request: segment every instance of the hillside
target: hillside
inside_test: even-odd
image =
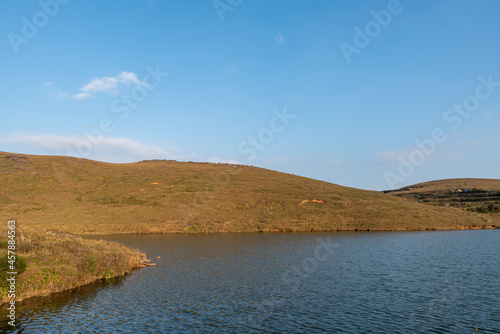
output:
[[[480,179],[463,178],[459,179],[452,179],[433,181],[414,185],[391,191],[386,191],[386,193],[415,201],[420,201],[425,204],[437,206],[453,207],[460,208],[468,212],[479,213],[493,221],[500,219],[500,180],[496,179]]]
[[[249,166],[168,161],[149,161],[127,164],[112,164],[68,157],[38,156],[0,153],[0,212],[4,218],[17,218],[21,225],[77,234],[137,233],[228,232],[331,230],[335,231],[455,229],[467,226],[484,226],[494,224],[486,218],[455,208],[424,205],[416,201],[372,191],[367,191],[344,187],[316,180]]]

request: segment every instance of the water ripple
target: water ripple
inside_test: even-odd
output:
[[[318,234],[268,234],[127,236],[111,236],[107,238],[141,249],[155,259],[157,266],[138,270],[123,278],[102,282],[52,296],[32,299],[17,304],[18,325],[15,329],[7,325],[3,311],[0,329],[7,333],[303,333],[451,333],[472,332],[475,323],[482,333],[500,333],[500,248],[500,231],[454,231],[448,232]],[[318,257],[315,252],[319,240],[329,239],[337,245],[331,255]]]

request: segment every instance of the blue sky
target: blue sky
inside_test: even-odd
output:
[[[0,150],[28,154],[70,155],[110,162],[132,162],[144,159],[167,159],[242,163],[309,177],[356,188],[380,190],[443,178],[468,177],[500,178],[500,156],[497,151],[500,140],[500,26],[498,1],[354,1],[226,0],[182,1],[160,0],[116,1],[43,0],[39,1],[3,1],[0,5],[2,120],[0,131]]]

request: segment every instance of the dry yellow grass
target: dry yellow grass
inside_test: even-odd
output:
[[[34,156],[0,153],[0,212],[4,217],[17,218],[23,225],[76,234],[230,232],[329,230],[333,231],[457,229],[467,226],[479,226],[497,224],[480,215],[469,214],[459,209],[430,206],[406,199],[377,192],[343,187],[325,182],[254,167],[223,164],[189,163],[170,161],[152,161],[129,164],[112,164],[66,157]]]
[[[372,231],[482,228],[500,224],[494,217],[465,212],[458,208],[424,205],[417,201],[381,193],[344,187],[320,181],[253,167],[222,164],[196,163],[184,163],[172,161],[151,161],[129,164],[112,164],[66,157],[20,155],[0,152],[0,215],[6,219],[0,230],[6,237],[1,239],[0,256],[5,256],[7,235],[7,219],[16,219],[26,239],[20,241],[19,253],[29,266],[19,277],[18,297],[24,298],[68,289],[100,279],[120,275],[145,262],[145,255],[114,243],[81,239],[76,234],[143,233],[194,233],[298,231]],[[484,189],[489,181],[471,180]],[[5,302],[5,287],[1,288]]]
[[[460,179],[453,179],[434,181],[422,183],[388,192],[388,194],[416,201],[422,201],[422,203],[437,206],[453,207],[460,208],[469,213],[478,213],[489,222],[496,224],[500,221],[500,180],[492,179],[479,179],[464,178]]]
[[[51,232],[20,226],[16,227],[16,247],[15,251],[18,257],[14,267],[19,273],[16,279],[16,301],[35,296],[39,296],[74,288],[102,279],[107,279],[122,275],[142,265],[146,259],[145,255],[136,250],[132,250],[116,243],[99,240],[83,239],[74,235]],[[2,266],[0,285],[0,292],[1,302],[8,302],[8,285],[6,280],[7,248],[7,242],[2,240],[0,250],[0,259]],[[7,237],[7,228],[1,228],[0,232]],[[27,263],[26,268],[20,269],[20,263]]]
[[[500,180],[498,179],[465,178],[457,178],[453,179],[437,180],[417,184],[399,189],[393,193],[401,193],[406,191],[402,189],[409,189],[408,192],[417,193],[432,191],[444,191],[446,190],[455,191],[459,189],[471,189],[475,188],[484,190],[489,191],[500,191]]]

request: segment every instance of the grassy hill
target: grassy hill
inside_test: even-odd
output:
[[[335,231],[455,229],[467,226],[481,226],[497,224],[489,218],[455,208],[424,205],[417,201],[381,193],[344,187],[316,180],[249,166],[168,161],[146,161],[128,164],[112,164],[68,157],[38,156],[0,153],[0,214],[7,219],[16,218],[22,225],[66,233],[83,234],[135,233],[232,232],[331,230]]]
[[[0,215],[6,220],[0,226],[0,233],[4,236],[0,241],[0,276],[6,277],[9,263],[7,256],[7,221],[17,219],[16,241],[18,280],[16,296],[20,299],[73,288],[97,280],[119,276],[147,263],[146,255],[114,243],[79,238],[74,234],[240,232],[309,231],[355,231],[418,230],[500,227],[500,219],[492,214],[486,215],[473,210],[464,211],[461,206],[464,195],[455,193],[456,188],[470,188],[469,194],[481,199],[481,206],[498,191],[498,180],[467,180],[467,185],[448,180],[413,186],[386,194],[344,187],[324,182],[254,167],[223,164],[187,163],[172,161],[147,161],[130,164],[113,164],[66,157],[20,155],[0,152]],[[10,301],[7,297],[8,285],[5,280],[0,286],[0,303]],[[441,201],[441,196],[449,200],[450,206]]]
[[[494,179],[478,179],[462,178],[460,179],[451,179],[434,181],[418,184],[387,192],[389,194],[435,206],[454,207],[462,209],[470,213],[480,213],[490,221],[496,221],[500,220],[500,180]]]

